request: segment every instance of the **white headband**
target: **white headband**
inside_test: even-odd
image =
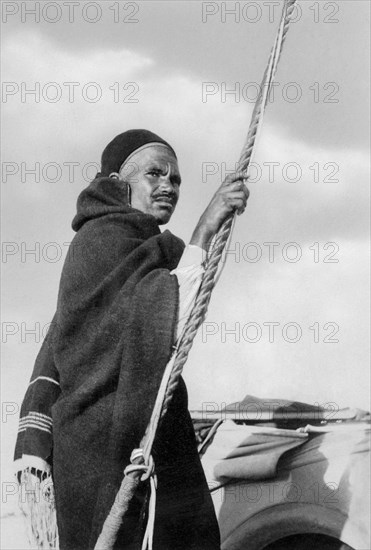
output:
[[[159,146],[164,147],[169,150],[171,151],[171,149],[166,145],[162,143],[156,142],[152,142],[145,144],[134,151],[127,157],[120,167],[118,171],[119,174],[120,172],[123,168],[135,154],[144,149],[148,147]]]

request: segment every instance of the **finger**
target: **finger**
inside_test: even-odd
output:
[[[228,192],[242,192],[246,194],[246,191],[247,189],[243,182],[240,180],[239,180],[229,183],[227,188]]]
[[[247,200],[250,194],[250,191],[242,181],[237,181],[230,184],[229,187],[231,191],[242,191]]]
[[[237,214],[239,215],[243,214],[244,210],[245,212],[246,206],[246,202],[244,202],[242,206],[238,207],[236,210]]]
[[[243,181],[248,179],[249,177],[245,170],[241,170],[237,172],[236,173],[237,177],[238,175],[238,179],[243,180]]]
[[[248,199],[249,195],[249,191],[245,186],[241,189],[237,188],[237,189],[230,190],[226,196],[227,199],[233,199],[231,200],[238,199],[242,200],[245,204]]]
[[[246,201],[247,200],[250,194],[250,192],[246,185],[243,182],[241,185],[241,190],[244,194],[244,196],[246,197]]]
[[[228,207],[232,210],[238,210],[242,208],[245,208],[246,204],[246,200],[244,198],[238,197],[230,197],[228,201]]]
[[[247,177],[246,172],[242,170],[240,170],[230,175],[232,176],[234,181],[239,180],[245,180]]]
[[[243,193],[247,200],[248,196],[249,198],[250,192],[249,190],[244,183],[240,182],[239,182],[235,185],[237,185],[237,189],[235,190],[239,191],[243,192]]]
[[[223,183],[226,184],[232,183],[238,181],[244,181],[242,180],[246,179],[246,173],[243,171],[238,171],[227,175]]]

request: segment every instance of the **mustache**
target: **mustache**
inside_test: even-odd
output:
[[[176,202],[177,198],[176,194],[174,192],[170,192],[163,191],[153,194],[153,199],[164,198],[170,199],[174,202]]]

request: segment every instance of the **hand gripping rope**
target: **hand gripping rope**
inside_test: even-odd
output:
[[[155,502],[157,479],[154,472],[154,466],[151,451],[159,422],[166,413],[169,404],[180,377],[198,329],[205,319],[212,291],[218,278],[217,273],[218,267],[223,251],[230,236],[235,218],[234,214],[226,219],[220,228],[211,245],[205,264],[205,271],[193,308],[181,335],[178,340],[170,360],[166,367],[149,424],[140,445],[140,449],[135,449],[131,456],[131,464],[125,469],[123,481],[95,546],[95,550],[112,550],[124,515],[140,481],[150,478],[151,494],[149,508],[147,528],[143,539],[142,550],[152,550],[155,509]],[[245,173],[247,180],[249,167],[252,157],[257,134],[260,128],[274,78],[295,5],[296,0],[284,0],[282,15],[275,42],[270,55],[253,113],[245,143],[238,164],[237,170]]]

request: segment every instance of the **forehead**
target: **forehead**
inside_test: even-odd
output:
[[[178,171],[178,163],[176,158],[173,152],[166,146],[159,145],[155,144],[147,147],[133,154],[129,160],[127,164],[136,165],[139,169],[143,169],[153,164],[166,167],[169,163],[172,169]]]

